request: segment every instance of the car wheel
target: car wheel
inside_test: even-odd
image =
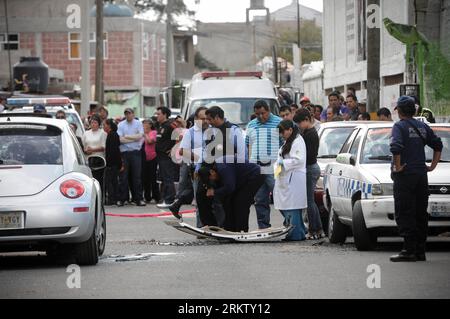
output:
[[[78,265],[96,265],[98,262],[99,253],[97,243],[95,231],[95,226],[93,232],[89,239],[85,242],[75,245],[75,252]]]
[[[354,203],[352,214],[352,227],[355,245],[359,251],[371,251],[376,247],[377,239],[375,232],[373,230],[367,229],[364,217],[360,199]]]
[[[330,215],[328,211],[326,210],[324,206],[320,207],[319,206],[320,217],[322,225],[322,229],[323,229],[326,236],[330,235],[329,234],[329,223]]]
[[[98,255],[101,256],[103,255],[105,249],[106,243],[106,219],[104,207],[102,204],[101,214],[102,218],[101,219],[101,226],[99,230],[99,233],[97,241],[99,242],[97,244],[98,248]]]
[[[330,206],[329,220],[328,225],[328,234],[330,243],[337,244],[341,244],[345,243],[347,235],[347,227],[342,223],[341,223],[332,206]]]

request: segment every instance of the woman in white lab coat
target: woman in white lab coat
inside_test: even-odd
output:
[[[286,238],[289,241],[300,241],[306,239],[306,229],[302,217],[302,210],[307,208],[306,170],[306,148],[305,143],[300,133],[298,126],[288,119],[280,123],[278,127],[279,131],[285,142],[279,151],[278,160],[274,167],[275,173],[274,202],[275,208],[279,210],[285,218],[284,224],[294,226]]]

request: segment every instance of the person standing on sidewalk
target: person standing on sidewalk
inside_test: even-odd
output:
[[[163,202],[157,205],[158,208],[163,209],[169,208],[175,200],[176,191],[175,190],[175,183],[177,167],[177,164],[172,161],[171,152],[176,143],[176,141],[172,139],[172,134],[177,125],[169,120],[171,113],[170,109],[166,107],[158,107],[156,113],[157,121],[159,125],[157,133],[156,150],[160,176],[162,181],[162,190]]]
[[[84,152],[88,158],[91,156],[99,156],[105,159],[105,149],[107,134],[100,128],[101,124],[101,120],[97,115],[93,115],[90,120],[90,125],[91,129],[85,132],[82,138],[82,142],[84,146]],[[99,170],[92,170],[93,177],[99,182],[102,190],[104,190],[104,168]]]
[[[427,173],[433,171],[440,161],[443,145],[441,140],[428,125],[413,118],[416,110],[414,98],[403,96],[398,99],[397,108],[400,121],[394,124],[392,131],[392,138],[390,148],[393,155],[392,172],[392,177],[394,184],[395,218],[399,231],[400,236],[404,238],[404,249],[397,255],[390,257],[391,262],[405,262],[426,261],[425,255],[428,226],[428,205],[429,193]],[[434,150],[433,160],[430,166],[426,166],[425,146],[428,146]]]
[[[319,146],[319,136],[313,124],[313,118],[311,114],[308,110],[304,109],[298,111],[294,118],[294,121],[299,127],[306,146],[306,159],[307,203],[308,205],[307,212],[309,224],[307,239],[320,239],[325,237],[318,207],[315,202],[315,198],[314,194],[317,182],[320,176],[321,171],[317,162],[317,158]]]
[[[105,150],[105,157],[106,161],[105,176],[106,205],[112,205],[116,204],[119,200],[118,184],[119,180],[119,174],[122,168],[122,162],[120,150],[120,138],[117,133],[118,128],[116,123],[111,119],[107,119],[103,124],[103,128],[106,134],[107,134]]]
[[[124,112],[126,119],[118,125],[118,134],[120,138],[121,144],[120,148],[123,161],[124,169],[120,175],[119,189],[120,197],[118,204],[118,206],[123,206],[125,201],[127,201],[129,197],[129,175],[131,171],[131,185],[132,197],[137,206],[146,206],[146,204],[143,200],[142,195],[142,182],[141,178],[142,164],[141,148],[142,148],[144,132],[142,123],[135,119],[134,111],[130,108],[126,108]]]
[[[157,135],[157,131],[154,126],[153,122],[150,120],[143,120],[144,134],[144,145],[145,159],[143,167],[143,180],[144,196],[145,200],[149,203],[154,199],[157,204],[160,200],[160,196],[159,187],[157,181],[157,158],[155,146],[156,146]]]
[[[261,172],[265,177],[264,183],[255,196],[255,205],[259,229],[271,228],[270,217],[270,195],[273,191],[275,182],[273,172],[273,165],[277,158],[277,151],[281,144],[280,137],[278,131],[278,126],[281,121],[281,118],[271,113],[269,105],[265,100],[259,100],[255,102],[254,109],[257,118],[253,120],[248,124],[247,128],[246,145],[248,148],[250,156],[250,162],[258,164],[261,168]]]

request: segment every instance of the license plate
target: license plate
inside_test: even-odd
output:
[[[15,212],[11,213],[0,213],[0,229],[20,229],[24,228],[24,222],[23,213],[21,212]]]
[[[431,203],[431,209],[430,209],[432,218],[433,217],[450,217],[450,202],[449,204],[445,203]]]

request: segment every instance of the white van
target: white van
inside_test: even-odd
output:
[[[249,123],[251,117],[254,112],[254,105],[256,101],[262,99],[267,101],[273,114],[279,115],[279,103],[277,97],[277,90],[273,83],[268,79],[263,77],[262,72],[246,72],[205,72],[194,75],[191,83],[186,87],[184,101],[181,112],[183,118],[186,119],[193,115],[197,109],[202,106],[208,107],[217,106],[221,107],[225,113],[225,118],[232,123],[244,127]]]

